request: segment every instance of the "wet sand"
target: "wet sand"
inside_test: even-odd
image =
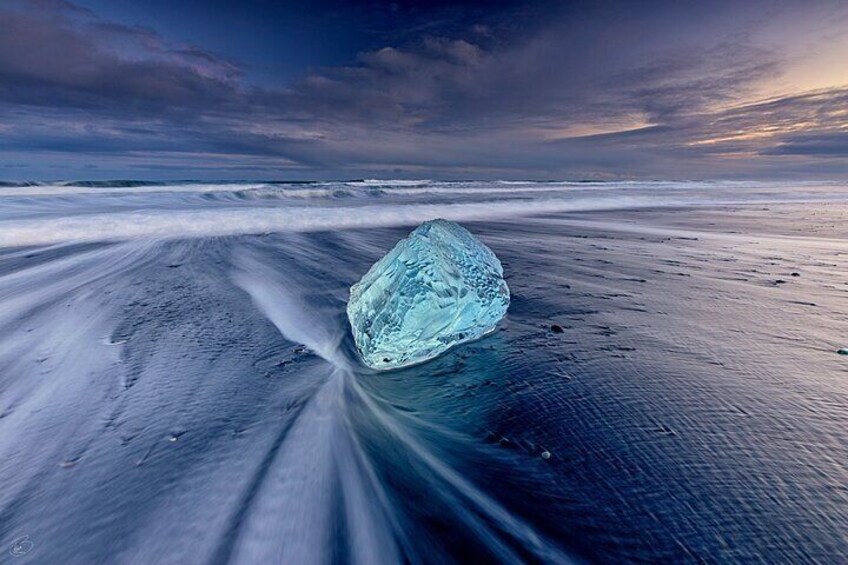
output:
[[[557,213],[463,223],[500,256],[514,298],[500,331],[418,367],[375,375],[357,363],[343,313],[349,287],[412,226],[182,239],[76,243],[0,249],[0,542],[31,535],[33,562],[250,563],[521,561],[838,562],[848,551],[848,358],[835,352],[848,344],[848,205],[839,201],[650,208]]]

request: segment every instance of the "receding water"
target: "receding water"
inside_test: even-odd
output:
[[[24,559],[40,563],[381,563],[633,561],[840,562],[848,550],[848,358],[835,352],[848,341],[848,208],[846,187],[835,184],[775,185],[744,183],[356,183],[109,186],[108,182],[0,188],[0,446],[0,543],[10,546],[24,535],[33,545]],[[440,215],[463,223],[501,258],[513,300],[498,331],[422,365],[386,373],[369,372],[356,358],[345,314],[348,287],[417,223]]]

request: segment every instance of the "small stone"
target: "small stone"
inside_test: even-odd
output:
[[[792,272],[791,275],[793,277],[800,277],[800,273],[796,272]]]
[[[564,330],[562,326],[556,324],[552,324],[550,328],[553,333],[564,333]]]
[[[546,450],[541,453],[541,458],[545,460],[549,460],[551,457],[551,453],[548,451]]]
[[[839,348],[841,349],[837,350],[837,353],[841,355],[848,355],[848,348]]]

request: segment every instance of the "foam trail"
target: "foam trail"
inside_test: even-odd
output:
[[[347,183],[314,184],[315,200],[278,198],[276,185],[244,190],[242,184],[217,192],[133,192],[134,187],[113,187],[109,194],[14,196],[0,192],[0,239],[11,246],[50,242],[50,247],[0,248],[0,550],[25,534],[35,541],[32,558],[43,563],[416,563],[568,562],[572,553],[594,562],[839,562],[846,552],[845,492],[846,431],[844,334],[847,191],[843,185],[754,186],[729,183],[605,183],[598,194],[568,184],[555,198],[530,191],[480,195],[486,184],[434,182],[416,187],[347,187]],[[358,364],[343,313],[349,287],[409,229],[343,229],[414,224],[433,215],[498,220],[468,226],[501,257],[517,297],[497,332],[416,367],[374,375]],[[687,208],[577,214],[547,212],[630,206],[662,207],[686,201]],[[280,230],[265,237],[203,237]]]
[[[108,400],[125,388],[124,374],[118,364],[123,349],[109,344],[116,307],[110,296],[127,273],[148,263],[156,245],[132,243],[82,251],[71,248],[46,249],[42,253],[61,253],[61,258],[12,271],[0,277],[0,418],[2,425],[0,436],[0,473],[4,478],[0,496],[0,537],[8,535],[7,526],[17,505],[51,488],[49,478],[60,465],[72,466],[86,454],[112,409]],[[27,258],[12,253],[2,259],[14,261]]]
[[[665,207],[813,201],[846,201],[845,185],[830,183],[806,183],[784,184],[681,182],[649,183],[618,182],[602,183],[553,182],[508,184],[501,182],[366,181],[319,183],[303,185],[182,183],[157,186],[78,186],[56,185],[0,188],[0,247],[160,238],[173,239],[278,232],[304,232],[413,225],[439,216],[456,221],[499,220],[537,214]]]
[[[14,196],[24,196],[28,197],[47,196],[108,195],[139,194],[156,194],[226,192],[240,190],[250,190],[264,187],[264,184],[235,184],[171,184],[132,186],[106,186],[42,185],[1,187],[0,193],[3,197]]]
[[[350,541],[350,561],[364,565],[377,562],[400,563],[390,524],[380,506],[374,503],[373,485],[364,480],[359,460],[353,455],[344,412],[344,396],[345,376],[337,369],[333,369],[326,381],[310,399],[289,429],[251,510],[241,527],[239,538],[232,553],[232,561],[247,563],[263,562],[328,563],[333,561],[339,522]]]
[[[297,288],[290,284],[275,271],[267,266],[249,250],[245,250],[235,256],[234,263],[237,269],[233,275],[235,284],[249,294],[258,308],[277,328],[286,339],[303,345],[336,367],[344,369],[348,368],[348,361],[341,355],[339,346],[344,334],[342,328],[333,328],[325,326],[320,319],[306,308]]]
[[[392,532],[396,530],[387,515],[385,504],[374,504],[374,500],[385,501],[385,497],[356,442],[346,411],[345,391],[353,375],[349,362],[340,351],[341,330],[327,325],[311,313],[299,296],[300,290],[262,262],[247,249],[237,255],[237,270],[233,276],[235,283],[249,294],[258,308],[287,339],[304,345],[328,362],[327,375],[314,375],[325,381],[309,400],[286,435],[269,477],[264,481],[261,493],[242,531],[243,540],[237,544],[232,556],[238,562],[258,562],[327,563],[332,561],[333,525],[340,519],[335,514],[337,505],[342,504],[344,526],[350,539],[348,558],[354,563],[402,563]],[[283,552],[278,542],[285,539]]]
[[[65,241],[83,242],[143,238],[174,238],[218,236],[283,231],[298,232],[408,225],[415,224],[437,217],[458,220],[490,219],[542,212],[600,210],[649,205],[649,201],[637,198],[624,198],[604,199],[592,198],[564,201],[501,202],[466,204],[335,207],[310,208],[306,207],[266,208],[96,214],[44,219],[3,221],[0,233],[0,247],[7,246],[42,245]]]
[[[386,430],[398,441],[405,445],[409,450],[443,486],[443,491],[433,490],[434,495],[448,498],[457,514],[462,517],[465,526],[476,533],[482,542],[490,546],[502,562],[522,563],[522,559],[498,535],[498,528],[519,541],[523,547],[547,563],[567,563],[573,561],[556,547],[545,540],[519,518],[513,515],[494,499],[476,487],[427,448],[398,414],[394,412],[353,382],[352,386],[363,403]],[[444,438],[458,441],[456,437],[444,430]],[[487,520],[479,519],[482,514]],[[491,524],[496,524],[497,528],[493,528]]]
[[[549,563],[566,563],[569,558],[441,459],[398,413],[358,384],[360,369],[355,360],[347,358],[341,348],[342,329],[312,313],[303,299],[304,292],[248,250],[238,253],[233,281],[250,295],[256,305],[287,339],[302,343],[329,363],[324,380],[290,428],[242,533],[233,555],[237,562],[261,562],[285,560],[304,564],[332,562],[333,524],[341,520],[347,533],[349,558],[354,564],[420,562],[428,560],[412,542],[415,526],[402,518],[403,512],[387,493],[362,442],[367,436],[364,426],[380,429],[426,472],[417,477],[418,487],[427,490],[430,497],[443,499],[468,531],[504,563],[520,563],[524,561],[513,545],[517,541],[523,550]],[[446,432],[441,441],[468,441]],[[284,554],[280,553],[279,539],[286,540]],[[333,512],[341,504],[341,517]]]

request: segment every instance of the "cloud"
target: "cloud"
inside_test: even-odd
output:
[[[791,136],[783,140],[775,147],[770,148],[764,153],[775,155],[807,155],[844,158],[848,156],[848,131],[817,134],[808,134]]]
[[[755,40],[757,10],[685,12],[669,8],[660,16],[619,6],[612,16],[596,8],[555,18],[513,34],[493,19],[484,24],[428,26],[401,43],[365,50],[343,66],[315,69],[284,87],[269,88],[250,83],[244,65],[198,46],[167,39],[154,30],[105,20],[69,2],[41,0],[11,4],[0,9],[4,29],[0,40],[0,151],[16,158],[6,169],[20,171],[29,158],[34,172],[46,161],[67,154],[110,171],[123,170],[172,175],[182,161],[189,171],[219,175],[272,176],[276,171],[303,177],[405,175],[435,177],[609,178],[626,176],[661,178],[798,174],[848,174],[848,167],[820,161],[845,154],[848,90],[835,88],[752,102],[759,86],[779,75],[785,56],[778,48]]]
[[[0,9],[4,32],[0,34],[0,99],[8,104],[74,109],[83,108],[100,112],[157,112],[199,101],[221,103],[237,96],[236,84],[241,72],[236,65],[194,47],[183,45],[171,46],[151,30],[106,22],[66,2],[40,2],[21,4],[18,9]],[[43,8],[44,4],[54,6],[53,11]]]

